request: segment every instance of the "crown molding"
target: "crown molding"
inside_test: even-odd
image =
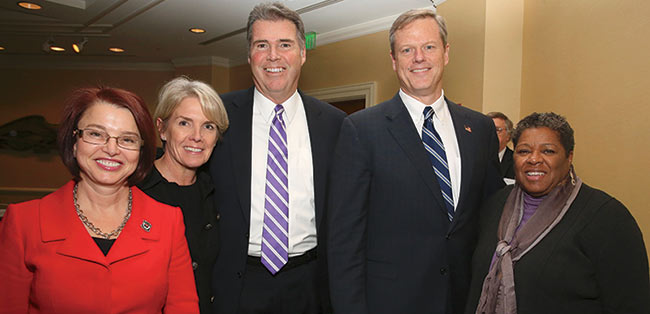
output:
[[[172,59],[171,62],[175,68],[181,67],[200,66],[204,66],[208,65],[213,66],[219,66],[229,68],[232,62],[226,58],[215,56],[199,56],[201,57],[196,57],[178,58]]]
[[[0,68],[11,69],[45,69],[68,70],[103,70],[126,71],[159,71],[170,72],[174,71],[174,67],[171,63],[157,62],[101,62],[79,61],[59,61],[55,62],[42,60],[31,60],[9,59],[0,58]]]
[[[238,66],[240,65],[247,64],[248,62],[248,57],[249,56],[245,55],[244,56],[237,58],[230,59],[230,67]]]
[[[342,28],[325,33],[317,34],[316,45],[323,45],[371,34],[390,29],[392,24],[400,14],[402,13],[384,17],[370,21]],[[437,5],[447,0],[436,0]],[[431,9],[431,7],[427,6],[418,9]]]
[[[389,16],[363,23],[342,28],[329,32],[317,34],[316,43],[316,48],[320,45],[324,45],[371,34],[390,29],[393,22],[399,15],[392,15],[394,16]]]

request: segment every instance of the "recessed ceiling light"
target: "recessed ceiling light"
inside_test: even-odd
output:
[[[20,7],[31,10],[38,10],[42,8],[40,5],[33,3],[29,2],[25,2],[23,1],[24,2],[19,2],[17,3]]]
[[[205,33],[206,31],[205,29],[199,28],[190,28],[189,31],[193,33],[198,34]]]
[[[124,49],[116,47],[113,47],[109,48],[110,51],[116,53],[121,53],[125,51]]]
[[[6,50],[5,49],[5,47],[1,46],[0,47],[0,51]]]
[[[65,51],[65,48],[57,46],[51,46],[50,49],[52,51],[58,52],[62,52]]]

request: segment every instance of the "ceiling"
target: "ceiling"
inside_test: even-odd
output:
[[[26,10],[17,5],[18,0],[2,0],[0,4],[0,45],[6,49],[0,51],[0,65],[40,63],[152,63],[180,65],[191,65],[208,62],[228,66],[246,63],[246,49],[245,30],[248,13],[260,0],[35,0],[29,1],[42,6],[42,10]],[[411,8],[431,7],[431,0],[282,0],[287,6],[299,12],[305,24],[306,32],[317,32],[316,44],[320,45],[388,29],[397,15]],[[67,49],[63,52],[44,51],[43,45],[51,37],[57,45]],[[80,54],[74,53],[70,45],[82,41],[85,36],[88,40]],[[194,34],[188,31],[193,27],[199,27],[207,30],[202,34]],[[114,53],[109,51],[110,46],[126,49],[124,53]],[[436,0],[436,5],[445,1]]]

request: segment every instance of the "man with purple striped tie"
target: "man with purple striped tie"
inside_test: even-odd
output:
[[[317,313],[330,312],[327,276],[324,216],[329,165],[344,113],[330,105],[303,94],[297,90],[301,67],[306,60],[304,26],[298,14],[279,3],[265,3],[254,7],[249,16],[247,34],[249,49],[248,59],[253,74],[254,88],[221,95],[230,119],[230,127],[218,144],[211,157],[210,169],[215,185],[215,198],[220,218],[221,249],[213,272],[214,307],[215,313]]]
[[[477,235],[478,210],[484,198],[503,185],[498,169],[497,149],[498,145],[494,125],[491,120],[482,114],[456,104],[445,98],[442,86],[442,76],[449,59],[446,27],[443,18],[429,10],[412,10],[398,16],[389,33],[392,62],[400,84],[400,90],[392,99],[351,115],[344,120],[334,157],[328,213],[328,257],[332,304],[335,313],[373,314],[414,313],[440,314],[461,313],[464,309],[470,278],[470,262]]]

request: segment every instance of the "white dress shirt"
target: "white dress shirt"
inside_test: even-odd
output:
[[[444,99],[444,90],[441,95],[433,104],[429,104],[434,111],[433,122],[434,128],[440,136],[444,146],[449,169],[453,198],[455,210],[457,206],[459,197],[461,173],[461,159],[455,131],[452,119],[447,105]],[[427,105],[408,95],[404,91],[400,89],[399,94],[409,113],[415,126],[419,136],[422,137],[422,131],[424,120],[423,110]]]
[[[501,163],[505,154],[506,148],[506,147],[504,147],[504,149],[499,152],[498,155],[499,160]]]
[[[283,116],[287,128],[288,162],[289,214],[289,256],[297,256],[317,246],[315,211],[313,170],[311,145],[306,116],[302,100],[297,90],[293,95],[282,104],[285,110]],[[267,98],[255,89],[254,96],[252,124],[251,187],[251,211],[248,255],[255,256],[261,256],[261,249],[264,209],[269,133],[273,118],[275,114],[274,108],[277,104]]]

